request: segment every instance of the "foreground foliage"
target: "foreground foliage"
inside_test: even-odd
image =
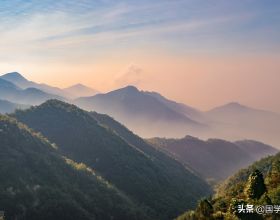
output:
[[[264,214],[250,213],[246,210],[241,212],[241,208],[250,207],[246,205],[260,206],[272,207],[276,210],[280,203],[280,154],[277,155],[265,158],[255,163],[246,169],[240,171],[222,184],[218,189],[218,191],[214,197],[200,201],[196,209],[197,210],[187,212],[177,218],[179,220],[198,220],[203,219],[207,220],[218,219],[234,220],[235,219],[248,220],[269,219],[267,220],[280,219],[280,208],[277,214],[275,210],[273,213],[265,212]]]

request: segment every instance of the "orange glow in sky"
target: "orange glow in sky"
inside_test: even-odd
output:
[[[278,0],[267,4],[263,1],[257,0],[252,4],[248,1],[192,1],[169,1],[165,0],[157,1],[120,1],[66,1],[58,1],[51,4],[47,1],[30,1],[20,4],[12,0],[1,3],[0,12],[0,74],[17,71],[32,81],[41,82],[60,87],[65,87],[78,83],[82,83],[100,91],[105,92],[128,85],[134,85],[144,90],[157,91],[167,97],[204,110],[219,105],[234,101],[254,107],[280,112],[280,99],[276,97],[280,92],[280,52],[279,41],[280,37],[279,22],[280,6]]]

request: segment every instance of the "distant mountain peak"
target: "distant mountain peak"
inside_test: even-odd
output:
[[[20,81],[18,80],[25,81],[29,81],[19,73],[17,72],[9,72],[11,73],[7,73],[1,76],[1,78],[9,80],[15,80]]]
[[[118,94],[135,94],[140,93],[140,92],[137,87],[131,85],[121,88],[118,89],[110,92],[107,94],[113,94],[111,93]]]
[[[46,101],[38,106],[39,108],[44,109],[58,109],[68,112],[74,111],[72,112],[78,112],[83,111],[76,106],[72,104],[66,103],[68,102],[61,101],[57,99],[50,99]]]
[[[63,106],[61,105],[66,106],[72,106],[71,104],[61,101],[57,99],[50,99],[46,101],[39,106]]]
[[[129,85],[121,89],[122,90],[130,91],[139,92],[138,88],[132,85]]]
[[[72,86],[81,87],[88,87],[80,83],[78,83]]]
[[[202,141],[198,138],[193,136],[187,135],[183,138],[181,139],[186,140],[190,140],[199,141],[197,140]]]
[[[89,87],[84,85],[80,83],[76,83],[78,84],[75,84],[67,88],[67,89],[72,88],[80,88],[78,89],[85,88],[89,88]]]
[[[7,75],[5,76],[10,76],[23,77],[19,72],[10,72],[5,74],[2,76]]]
[[[229,107],[240,108],[247,108],[247,107],[237,102],[231,102],[225,105],[225,106]]]
[[[224,111],[236,111],[234,112],[239,111],[237,112],[242,111],[246,111],[251,109],[253,109],[249,107],[241,104],[237,102],[232,102],[228,103],[224,105],[217,107],[209,111],[209,112]]]
[[[70,94],[74,97],[83,97],[92,96],[100,92],[98,92],[98,91],[92,88],[87,86],[80,83],[76,83],[78,84],[75,84],[71,86],[64,89],[64,91]]]

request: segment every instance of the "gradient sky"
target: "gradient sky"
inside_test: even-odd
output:
[[[129,84],[137,85],[140,89],[157,91],[170,98],[197,107],[203,110],[232,101],[236,101],[255,107],[280,112],[280,0],[152,0],[121,0],[117,1],[109,0],[62,0],[58,1],[50,0],[0,0],[0,73],[17,71],[33,81],[42,82],[61,87],[65,87],[78,82],[82,83],[104,92]]]

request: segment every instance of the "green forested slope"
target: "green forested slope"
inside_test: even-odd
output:
[[[274,220],[280,219],[280,207],[277,214],[275,210],[273,213],[259,214],[255,213],[239,213],[238,205],[243,205],[245,208],[247,204],[252,205],[256,208],[258,206],[264,206],[265,210],[267,205],[270,207],[279,206],[280,202],[280,154],[279,154],[265,158],[257,162],[245,169],[243,169],[228,179],[219,187],[217,192],[212,199],[204,200],[200,201],[195,211],[188,212],[178,217],[178,220],[186,220],[190,219],[194,220],[199,219],[222,219],[233,220],[237,219],[246,220],[256,220],[261,219]]]
[[[78,164],[73,161],[59,155],[54,145],[41,136],[33,132],[24,125],[19,123],[14,119],[0,115],[0,210],[5,212],[6,220],[12,220],[16,219],[21,220],[45,220],[49,219],[56,220],[80,220],[99,219],[103,220],[110,219],[150,219],[132,201],[119,191],[115,187],[96,175],[94,171],[83,164]]]
[[[210,188],[204,181],[185,169],[176,162],[168,162],[173,166],[169,169],[164,163],[163,156],[156,156],[150,145],[144,146],[144,142],[137,147],[135,144],[129,144],[130,141],[126,141],[124,137],[120,137],[116,132],[103,126],[87,112],[76,107],[56,100],[51,100],[39,106],[25,111],[18,111],[14,116],[35,130],[40,132],[51,141],[57,144],[59,152],[78,162],[82,162],[94,169],[106,179],[128,195],[142,207],[148,209],[151,215],[155,219],[170,219],[174,217],[184,210],[195,206],[197,199],[210,193]]]

